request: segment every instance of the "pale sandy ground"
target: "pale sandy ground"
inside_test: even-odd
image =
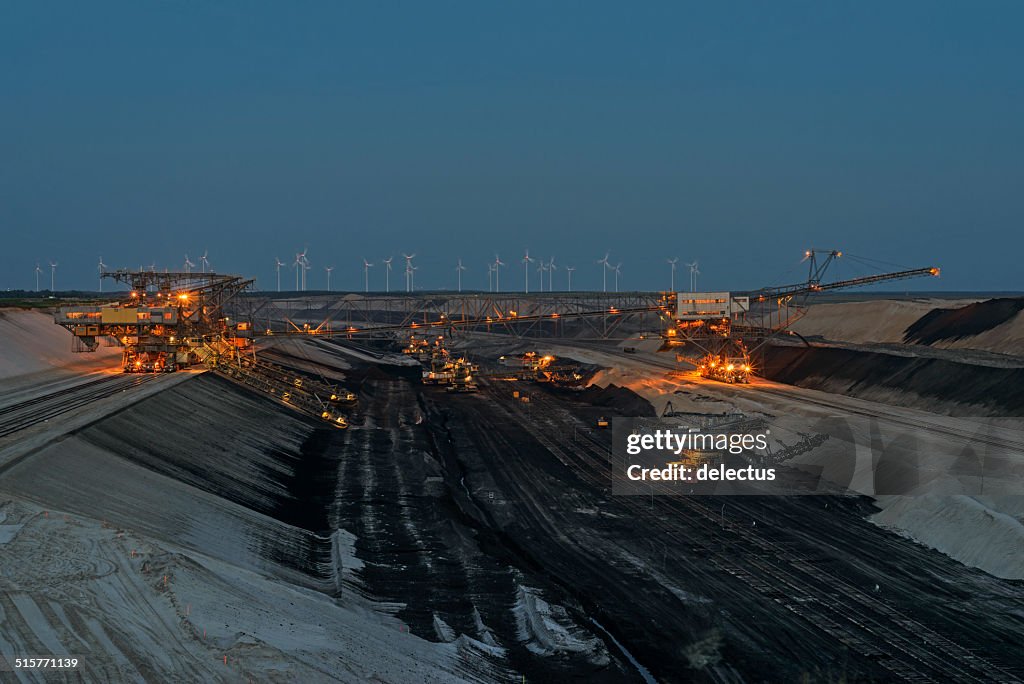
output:
[[[253,672],[263,673],[252,681],[458,681],[472,677],[462,665],[479,657],[475,643],[432,644],[405,632],[386,607],[361,594],[352,579],[351,539],[338,540],[348,590],[338,603],[325,602],[323,596],[268,576],[245,563],[241,546],[233,563],[231,528],[239,512],[204,505],[180,512],[186,535],[189,517],[197,510],[224,516],[226,533],[213,554],[202,554],[157,537],[122,521],[114,528],[93,516],[65,514],[58,504],[35,499],[31,480],[21,479],[4,488],[5,475],[0,473],[0,614],[4,626],[0,653],[50,651],[103,653],[90,666],[94,681],[133,681],[142,667],[153,681],[181,680],[245,682]],[[876,521],[997,576],[1024,578],[1024,500],[921,491],[919,496],[880,498]],[[933,414],[796,389],[773,395],[770,382],[739,388],[689,377],[665,377],[670,355],[652,353],[656,343],[643,342],[639,354],[629,355],[555,345],[540,349],[611,367],[597,381],[629,386],[662,409],[670,399],[677,410],[812,415],[831,411],[802,403],[800,396],[819,396],[880,415],[884,434],[906,432],[904,424],[885,425],[886,415],[922,421],[923,440],[936,439],[926,427]],[[101,351],[94,355],[71,355],[69,335],[43,313],[20,313],[0,319],[0,332],[7,348],[0,370],[0,383],[6,392],[9,387],[24,398],[38,382],[62,382],[82,371],[117,366],[118,350]],[[44,454],[54,464],[44,486],[54,492],[63,478],[72,489],[76,478],[95,479],[102,473],[76,473],[70,443],[60,435],[134,400],[130,396],[116,398],[69,417],[58,426],[36,427],[24,438],[0,445],[0,468],[14,456]],[[189,374],[177,374],[159,383],[187,382]],[[77,502],[73,508],[85,510],[88,502]],[[147,492],[132,492],[131,498],[146,497]]]
[[[905,329],[934,308],[955,308],[979,301],[978,299],[922,299],[918,300],[874,300],[859,302],[812,304],[804,317],[795,322],[791,329],[804,336],[820,336],[830,340],[857,343],[902,343]]]
[[[72,336],[60,326],[54,325],[52,313],[4,308],[0,308],[0,342],[4,346],[0,356],[0,380],[4,381],[5,393],[26,386],[35,387],[42,382],[90,371],[110,369],[118,365],[121,355],[121,348],[100,345],[95,352],[72,353]]]
[[[243,530],[250,527],[273,527],[273,521],[136,466],[117,461],[75,437],[73,431],[170,386],[189,381],[196,373],[184,372],[164,376],[0,439],[0,655],[78,655],[84,681],[342,682],[477,682],[479,669],[470,668],[490,647],[462,637],[451,643],[433,643],[412,635],[393,615],[397,606],[380,604],[362,591],[353,572],[361,565],[352,552],[353,537],[336,535],[336,561],[344,587],[338,600],[268,575],[255,561],[259,550],[247,547]],[[0,318],[0,409],[110,374],[119,374],[120,350],[101,347],[95,354],[71,354],[69,334],[43,313],[5,310]],[[21,671],[12,680],[22,682],[52,681],[40,672]],[[118,485],[118,474],[127,467],[123,480],[135,484],[128,490]],[[209,529],[219,529],[216,539],[201,536]]]
[[[0,493],[0,610],[4,628],[0,630],[0,654],[65,654],[79,657],[84,681],[320,682],[452,682],[473,680],[461,673],[460,659],[473,659],[473,646],[464,640],[438,645],[409,634],[399,621],[351,585],[337,603],[323,595],[208,556],[113,525],[10,497]],[[44,681],[43,677],[22,672],[19,681]]]
[[[982,300],[976,299],[923,299],[919,300],[873,300],[869,301],[817,304],[810,306],[806,315],[794,323],[793,330],[805,336],[820,336],[827,340],[864,344],[879,343],[902,343],[905,329],[934,308],[958,308]],[[947,349],[972,349],[1014,355],[1024,355],[1024,315],[1018,314],[1014,318],[979,335],[952,341],[941,341],[930,346]]]
[[[964,483],[943,475],[969,444],[967,439],[949,438],[949,429],[971,435],[977,430],[977,422],[934,414],[923,411],[782,385],[759,379],[749,386],[735,386],[702,379],[693,372],[669,374],[663,364],[672,364],[673,355],[653,352],[656,343],[641,341],[639,353],[628,355],[596,349],[544,344],[536,350],[608,367],[594,379],[599,386],[613,384],[628,387],[649,400],[660,414],[671,400],[674,410],[707,413],[723,413],[739,411],[749,415],[780,416],[791,426],[795,417],[806,416],[809,430],[816,418],[843,415],[847,410],[872,416],[883,444],[890,444],[911,434],[918,439],[922,469],[938,475],[915,489],[912,496],[880,496],[875,498],[883,511],[875,516],[875,522],[999,577],[1024,579],[1024,495],[1024,455],[1018,447],[1015,452],[1015,477],[989,483],[986,493],[999,486],[1000,496],[963,495]],[[865,454],[852,485],[853,490],[874,496],[869,477],[870,465]],[[1012,444],[1024,445],[1024,433],[1019,422],[996,430],[996,436]],[[829,407],[807,403],[816,399],[829,403]],[[810,457],[801,461],[827,465]],[[967,482],[968,489],[975,487],[977,482]]]

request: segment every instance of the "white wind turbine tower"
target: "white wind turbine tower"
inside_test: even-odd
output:
[[[58,263],[54,261],[50,261],[49,264],[51,272],[51,286],[50,291],[55,293],[55,271],[58,265]]]
[[[529,287],[528,285],[529,281],[528,277],[529,271],[529,264],[536,260],[529,256],[528,248],[522,260],[524,264],[524,291],[527,295],[529,292]]]
[[[555,258],[551,257],[550,261],[549,261],[547,266],[549,277],[549,284],[548,291],[551,292],[553,291],[553,274],[556,269]]]
[[[35,267],[36,287],[36,291],[39,292],[40,290],[40,285],[39,281],[42,270],[38,262]]]
[[[494,265],[495,281],[495,292],[500,292],[500,267],[507,265],[501,261],[498,255],[496,254]]]
[[[566,266],[565,269],[568,275],[568,291],[572,292],[572,274],[576,267]]]
[[[382,259],[382,263],[385,265],[386,281],[386,293],[389,292],[389,275],[392,269],[393,256],[386,259]]]
[[[368,269],[374,265],[367,261],[365,257],[361,260],[363,261],[364,279],[364,292],[368,293]]]
[[[412,264],[412,259],[416,256],[415,253],[408,255],[403,252],[403,257],[406,262],[405,270],[406,288],[407,292],[413,292],[413,271],[415,270]]]
[[[307,291],[307,275],[309,270],[311,270],[311,265],[307,257],[308,247],[299,255],[299,259],[301,267],[301,287],[302,291]]]
[[[547,264],[543,260],[539,260],[537,270],[540,275],[540,292],[544,292],[544,275],[547,271]]]
[[[607,270],[611,268],[609,261],[608,261],[610,253],[606,252],[605,256],[601,259],[596,262],[597,264],[601,265],[602,269],[603,287],[603,292],[607,292]]]
[[[295,271],[295,276],[296,280],[295,287],[295,291],[300,291],[300,269],[302,266],[302,259],[301,254],[297,253],[296,254],[293,264]]]
[[[461,294],[461,278],[462,272],[467,269],[462,263],[461,258],[459,258],[455,269],[457,272],[457,291]]]
[[[694,262],[685,264],[689,267],[690,274],[691,288],[691,292],[696,292],[697,276],[701,273],[698,269],[698,262],[695,260]]]
[[[189,258],[186,252],[185,257],[184,267],[186,274],[190,274],[192,269],[195,265]]]
[[[98,262],[99,282],[99,290],[102,294],[103,290],[103,280],[102,276],[107,266],[103,261],[101,255]]]
[[[327,291],[330,292],[331,290],[331,273],[335,266],[326,266],[325,269],[327,277]]]
[[[679,258],[675,256],[675,258],[666,260],[669,265],[670,263],[671,271],[671,280],[670,291],[673,292],[675,291],[674,282],[674,276]]]
[[[208,250],[204,250],[204,254],[200,257],[201,263],[202,273],[206,273],[210,265],[207,258],[208,254]]]
[[[275,257],[276,270],[277,278],[277,291],[280,292],[281,290],[281,267],[286,265],[277,257]]]
[[[621,262],[614,267],[615,279],[615,292],[619,292],[619,278],[621,271]]]
[[[487,263],[488,275],[488,292],[493,292],[493,276],[496,266],[491,263]]]

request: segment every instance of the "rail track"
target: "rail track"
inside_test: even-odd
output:
[[[9,405],[0,408],[0,439],[42,422],[55,418],[93,402],[122,392],[154,380],[159,376],[151,374],[143,375],[106,375]]]
[[[657,531],[660,537],[679,549],[693,546],[693,540],[668,521],[675,513],[680,521],[701,518],[709,525],[720,528],[729,541],[717,548],[706,548],[710,563],[789,611],[903,681],[922,682],[1019,682],[1016,676],[878,598],[804,560],[786,545],[771,541],[753,529],[720,520],[718,512],[698,497],[679,497],[659,496],[660,515],[655,515],[635,497],[616,497],[620,504]],[[542,392],[532,392],[529,410],[511,401],[488,384],[486,391],[508,417],[518,423],[583,481],[603,492],[611,492],[610,444],[598,439],[564,408]],[[661,483],[651,485],[654,491],[667,491],[672,485]],[[567,434],[573,442],[563,443]]]

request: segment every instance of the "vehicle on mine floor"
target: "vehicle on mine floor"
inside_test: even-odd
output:
[[[177,363],[164,352],[144,352],[130,353],[126,352],[123,357],[122,370],[126,373],[152,373],[173,372],[177,371]]]
[[[456,392],[469,393],[478,391],[478,386],[475,384],[473,374],[479,369],[464,359],[457,359],[452,370],[453,376],[447,389],[450,392]]]
[[[335,415],[328,411],[322,411],[321,418],[325,421],[340,429],[346,429],[348,425],[347,421],[343,415]]]
[[[331,394],[330,399],[331,403],[336,403],[344,405],[349,405],[357,403],[357,397],[353,392],[342,389],[337,389]]]
[[[751,367],[748,357],[731,357],[707,355],[698,366],[698,372],[702,377],[732,384],[738,383],[747,385],[750,381]]]

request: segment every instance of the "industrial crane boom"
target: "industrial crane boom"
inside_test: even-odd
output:
[[[938,267],[927,267],[880,274],[822,284],[818,282],[810,282],[776,288],[766,288],[747,293],[751,301],[760,302],[771,300],[787,300],[798,297],[830,290],[843,289],[862,286],[881,282],[906,279],[925,276],[937,276],[941,273]]]

